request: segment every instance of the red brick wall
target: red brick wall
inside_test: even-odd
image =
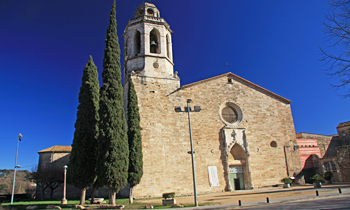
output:
[[[315,154],[316,155],[321,156],[320,149],[318,146],[317,141],[317,139],[297,139],[297,143],[299,147],[299,150],[301,165],[303,169],[312,168],[314,167],[311,155]]]

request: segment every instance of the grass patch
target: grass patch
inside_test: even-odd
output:
[[[42,201],[38,200],[34,200],[32,201],[26,201],[14,202],[11,206],[12,207],[18,210],[25,210],[27,206],[38,206],[38,209],[45,209],[47,205],[53,205],[60,206],[62,210],[63,209],[75,209],[75,205],[78,205],[80,202],[80,200],[68,200],[67,205],[61,205],[61,201],[59,200],[50,200]],[[129,203],[129,199],[127,198],[125,199],[116,199],[116,204],[121,205],[130,205]],[[10,206],[10,205],[10,203],[2,203],[2,207],[6,206]],[[96,205],[94,206],[87,207],[87,209],[91,209],[96,208]],[[90,201],[86,200],[85,204],[90,204]],[[107,199],[105,204],[108,204],[109,200]]]
[[[66,205],[61,205],[61,201],[55,200],[38,201],[34,200],[32,201],[26,201],[16,202],[12,205],[13,209],[20,210],[25,210],[27,206],[38,206],[38,209],[45,209],[47,205],[55,205],[60,206],[62,210],[75,209],[75,205],[77,205],[81,202],[78,200],[68,200],[68,204]],[[161,209],[176,208],[178,207],[173,207],[169,205],[168,206],[164,206],[160,204],[156,204],[148,203],[146,204],[141,202],[139,203],[137,202],[139,201],[134,199],[134,203],[133,204],[129,204],[129,200],[130,199],[127,198],[123,199],[116,199],[116,204],[119,205],[125,205],[125,209],[144,209],[146,205],[153,205],[155,210],[156,209]],[[87,207],[85,208],[87,209],[96,209],[98,205],[92,205]],[[8,206],[10,206],[10,203],[4,203],[0,206],[0,210],[4,210],[1,207]],[[201,203],[200,206],[213,205],[212,203]],[[188,205],[184,205],[184,207],[194,207],[194,205],[192,204],[186,204]],[[108,204],[109,200],[105,199],[106,203],[104,205]],[[87,199],[86,204],[90,204],[90,203]]]

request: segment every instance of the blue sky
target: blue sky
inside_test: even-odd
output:
[[[181,86],[222,74],[229,71],[292,101],[291,105],[296,132],[306,132],[329,135],[336,133],[336,127],[339,123],[350,120],[350,100],[339,97],[329,85],[327,76],[321,71],[326,68],[320,60],[319,46],[327,48],[326,38],[322,31],[323,27],[324,13],[329,9],[328,0],[222,0],[218,1],[198,0],[178,0],[174,1],[152,0],[173,31],[172,37],[173,43],[174,67],[181,79]],[[91,54],[101,76],[103,54],[112,0],[74,0],[33,0],[29,1],[11,0],[0,0],[0,87],[1,101],[0,140],[1,144],[0,168],[14,168],[17,136],[19,132],[24,134],[19,146],[18,164],[30,171],[38,162],[38,151],[56,145],[71,145],[73,137],[82,72]],[[122,34],[127,23],[143,0],[116,0],[119,43],[123,43]]]

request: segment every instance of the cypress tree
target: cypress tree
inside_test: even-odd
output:
[[[128,130],[127,135],[128,133],[129,151],[129,161],[128,182],[130,185],[129,199],[130,203],[133,203],[133,187],[140,183],[143,173],[143,160],[141,135],[140,118],[137,97],[131,77],[129,80],[128,101],[127,108]]]
[[[106,47],[104,52],[103,69],[102,75],[103,83],[100,92],[100,111],[99,109],[100,118],[99,129],[100,129],[98,145],[98,178],[101,183],[108,186],[110,189],[110,196],[109,203],[115,205],[115,194],[127,184],[129,159],[128,158],[129,154],[125,114],[123,106],[123,88],[121,82],[120,47],[118,42],[115,5],[115,1],[114,0],[110,15],[110,23],[107,30]]]
[[[98,125],[99,117],[98,113],[99,107],[99,85],[97,68],[94,63],[91,56],[83,71],[82,82],[79,94],[79,102],[73,142],[72,149],[68,165],[67,177],[69,182],[78,188],[82,189],[80,204],[85,204],[85,192],[87,187],[93,184],[96,178],[96,143],[98,136]]]

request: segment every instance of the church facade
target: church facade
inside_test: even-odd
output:
[[[180,79],[173,67],[172,43],[170,26],[160,15],[159,11],[154,4],[144,3],[137,8],[133,19],[129,20],[124,33],[124,99],[127,104],[127,91],[129,78],[133,81],[138,98],[142,139],[144,171],[140,184],[134,187],[134,197],[160,196],[166,192],[174,192],[178,194],[193,194],[193,187],[190,136],[189,122],[190,122],[193,143],[197,193],[205,193],[249,189],[278,184],[282,178],[292,176],[301,169],[293,119],[290,105],[291,101],[280,96],[232,73],[228,73],[180,87]]]

